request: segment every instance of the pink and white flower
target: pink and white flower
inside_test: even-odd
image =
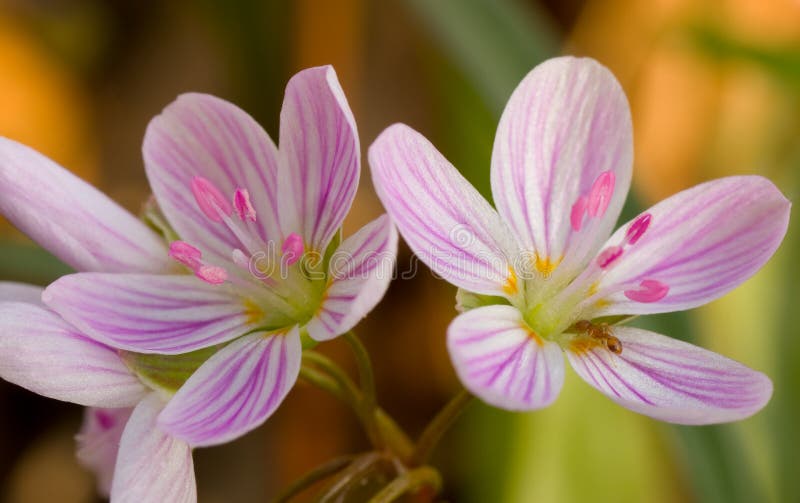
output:
[[[144,144],[146,168],[162,218],[153,221],[170,241],[169,246],[151,229],[97,191],[33,150],[6,139],[0,139],[0,209],[16,226],[81,273],[60,278],[40,295],[47,307],[23,302],[0,303],[0,376],[40,394],[97,408],[134,408],[122,434],[111,491],[114,501],[192,501],[196,500],[190,448],[226,442],[257,427],[278,407],[298,377],[302,352],[301,331],[317,341],[328,340],[351,329],[379,301],[388,286],[396,252],[397,232],[387,216],[378,218],[340,243],[339,230],[356,193],[360,169],[360,149],[354,120],[331,66],[303,70],[289,81],[281,117],[281,151],[251,117],[232,104],[205,94],[182,95],[149,124]],[[83,462],[92,467],[111,454],[95,445],[95,439],[118,434],[89,426],[81,437]],[[23,300],[36,300],[28,289]]]
[[[46,304],[90,337],[111,347],[136,353],[174,355],[224,345],[180,387],[159,417],[158,423],[165,431],[198,447],[230,441],[259,425],[278,407],[298,377],[302,355],[301,330],[317,341],[326,341],[349,330],[379,301],[390,282],[398,234],[386,215],[375,220],[336,246],[339,230],[356,193],[360,169],[359,143],[354,120],[332,67],[303,70],[289,81],[281,117],[280,151],[254,119],[232,104],[207,95],[183,94],[148,125],[143,148],[146,170],[159,208],[178,239],[171,241],[168,251],[177,269],[193,273],[172,275],[85,273],[64,277],[48,287],[43,297]]]
[[[374,184],[384,205],[412,250],[439,275],[460,288],[460,304],[465,311],[448,328],[448,348],[458,376],[469,390],[488,403],[511,410],[532,410],[548,406],[557,396],[564,382],[564,352],[575,371],[587,382],[626,408],[666,421],[687,424],[706,424],[744,419],[762,408],[771,397],[772,383],[765,375],[698,347],[641,329],[609,324],[628,316],[690,309],[720,297],[754,274],[773,254],[786,232],[791,205],[769,180],[755,176],[737,176],[710,181],[677,194],[647,210],[611,234],[630,186],[633,156],[631,116],[625,94],[611,73],[594,60],[566,57],[549,60],[530,71],[512,95],[499,123],[492,156],[491,181],[496,211],[423,136],[402,124],[391,126],[372,145],[369,152]]]

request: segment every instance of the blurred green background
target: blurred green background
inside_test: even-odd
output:
[[[147,121],[182,91],[207,91],[235,102],[253,115],[275,138],[285,81],[300,68],[333,63],[358,121],[363,150],[390,122],[406,122],[427,136],[487,196],[489,160],[496,122],[510,92],[526,72],[546,57],[564,53],[593,56],[617,74],[631,101],[635,132],[634,192],[627,207],[628,215],[678,190],[710,178],[737,173],[759,173],[772,179],[794,201],[800,187],[800,3],[795,0],[354,0],[240,1],[0,0],[0,134],[32,145],[103,189],[134,212],[148,195],[139,149]],[[769,374],[776,385],[773,400],[758,416],[734,425],[688,428],[659,423],[618,407],[569,373],[561,398],[549,409],[531,414],[513,414],[474,404],[438,451],[435,462],[447,474],[446,499],[455,502],[800,502],[800,308],[800,224],[793,218],[786,241],[768,266],[734,293],[694,312],[650,318],[647,327],[706,346]],[[195,453],[201,502],[263,502],[298,475],[333,456],[366,448],[367,444],[348,410],[317,390],[298,385],[280,411],[261,429],[231,444]],[[357,328],[377,362],[379,401],[415,434],[458,387],[445,347],[445,328],[454,314],[454,288],[426,273],[394,282],[384,302]],[[52,402],[0,381],[0,502],[94,502],[93,481],[74,461],[72,439],[80,420],[80,407]],[[69,270],[4,224],[0,228],[0,278],[45,284]],[[364,167],[363,183],[345,230],[349,232],[381,212]],[[335,342],[324,346],[329,355],[352,367],[346,348]],[[400,268],[412,262],[408,249],[401,247]]]

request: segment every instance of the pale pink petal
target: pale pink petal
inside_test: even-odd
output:
[[[297,380],[301,363],[302,350],[298,328],[296,326],[284,334],[267,334],[259,333],[243,337],[231,343],[213,356],[192,375],[174,396],[159,417],[158,423],[160,427],[194,446],[206,446],[224,443],[239,437],[262,424],[281,403]]]
[[[398,237],[396,229],[388,216],[384,215],[365,226],[342,243],[332,255],[329,264],[329,282],[320,307],[315,315],[305,328],[313,339],[320,341],[331,339],[351,329],[376,306],[385,293],[392,278],[396,258]]]
[[[23,283],[0,281],[0,302],[12,301],[13,302],[21,302],[42,305],[41,295],[42,295],[44,288],[37,286]]]
[[[144,385],[128,370],[115,351],[86,337],[51,311],[33,304],[12,302],[2,302],[0,306],[0,377],[41,395],[56,399],[89,406],[110,407],[130,406],[138,402],[145,392]]]
[[[674,423],[698,425],[736,421],[749,417],[765,406],[772,394],[772,384],[768,377],[728,358],[670,337],[631,327],[614,327],[613,334],[621,343],[621,354],[612,353],[603,345],[590,341],[575,343],[567,350],[568,359],[578,374],[591,385],[624,407],[660,420]]]
[[[0,137],[0,213],[40,245],[77,270],[115,272],[161,272],[170,267],[165,246],[158,236],[142,222],[96,189],[36,151],[6,138]]]
[[[449,325],[447,342],[450,355],[459,378],[467,389],[487,403],[508,410],[536,410],[550,405],[558,395],[562,387],[564,378],[564,365],[562,351],[556,343],[543,340],[526,326],[519,311],[514,307],[502,305],[475,308],[459,316]]]
[[[202,209],[203,198],[198,201],[192,188],[192,182],[198,177],[217,190],[227,205],[240,204],[235,202],[246,190],[248,206],[255,212],[246,214],[248,222],[238,222],[243,226],[250,226],[264,241],[281,239],[277,211],[277,149],[265,131],[246,112],[226,101],[206,94],[190,93],[180,96],[149,124],[144,140],[143,151],[148,179],[161,209],[182,240],[198,247],[211,258],[229,260],[231,250],[243,247],[239,241],[218,218],[210,218]]]
[[[341,225],[354,199],[360,174],[360,147],[355,121],[335,72],[331,65],[305,69],[296,74],[287,85],[280,121],[280,139],[281,173],[279,181],[280,216],[284,234],[297,233],[302,236],[307,246],[322,253]]]
[[[138,275],[86,273],[63,276],[47,288],[43,296],[45,303],[86,334],[96,340],[119,349],[143,353],[179,354],[222,343],[242,335],[251,329],[252,316],[243,299],[237,296],[225,285],[210,285],[193,276],[179,275]]]
[[[164,405],[162,399],[154,393],[150,393],[134,410],[122,435],[111,492],[111,500],[115,503],[142,503],[149,502],[196,503],[197,499],[195,477],[191,449],[188,444],[165,433],[158,427],[156,420]]]
[[[510,98],[499,124],[493,149],[491,179],[493,196],[499,213],[509,223],[524,250],[538,254],[541,263],[558,264],[555,274],[575,275],[612,231],[628,192],[632,170],[632,126],[628,103],[622,88],[609,70],[592,59],[561,57],[548,60],[534,68],[521,82]]]
[[[607,247],[622,246],[622,254],[607,267],[594,288],[600,306],[596,314],[640,314],[684,310],[704,304],[725,294],[753,275],[774,253],[786,233],[791,204],[769,180],[757,176],[741,176],[719,179],[699,185],[670,197],[646,211],[644,215],[621,227],[608,241]]]
[[[133,410],[132,408],[99,408],[89,407],[84,410],[84,417],[82,426],[75,439],[77,444],[77,457],[81,465],[92,472],[96,479],[98,493],[104,497],[108,497],[110,493],[121,437],[126,424]]]
[[[473,292],[494,295],[510,295],[514,294],[512,268],[517,253],[512,238],[497,213],[455,168],[421,135],[407,126],[397,124],[386,129],[370,147],[369,156],[374,185],[381,200],[407,243],[423,262],[449,282]]]

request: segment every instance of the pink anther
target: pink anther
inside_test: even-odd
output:
[[[664,298],[667,294],[669,290],[668,285],[656,280],[650,279],[646,279],[641,281],[638,289],[627,290],[623,292],[627,298],[636,302],[646,303],[650,303],[658,301]]]
[[[239,217],[242,221],[248,220],[254,222],[256,221],[256,212],[251,203],[249,193],[246,189],[238,188],[237,189],[234,194],[233,203]]]
[[[173,241],[169,247],[169,256],[177,261],[193,270],[197,269],[201,264],[201,260],[202,254],[200,250],[185,242],[181,241]]]
[[[613,172],[609,171],[605,171],[599,175],[593,184],[588,195],[587,210],[588,215],[592,217],[602,216],[605,212],[611,200],[615,185],[615,176]]]
[[[218,188],[209,180],[205,178],[197,176],[192,179],[191,184],[191,189],[199,207],[206,216],[213,221],[218,222],[222,221],[222,215],[231,215],[232,211],[231,205]]]
[[[650,225],[652,218],[651,214],[645,213],[638,216],[632,223],[626,232],[625,240],[628,244],[632,245],[636,243],[646,231]]]
[[[287,265],[291,265],[297,262],[301,257],[304,250],[304,246],[302,237],[295,233],[291,233],[285,240],[281,249],[285,261]]]
[[[597,265],[601,268],[605,269],[618,259],[623,253],[623,248],[619,246],[611,246],[602,251],[598,256],[596,260]]]
[[[577,201],[573,205],[571,211],[570,217],[571,223],[573,230],[577,232],[581,229],[584,216],[586,212],[588,200],[586,196],[580,196]]]

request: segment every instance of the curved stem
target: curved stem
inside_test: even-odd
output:
[[[389,503],[395,501],[402,495],[413,492],[424,487],[429,487],[435,495],[440,491],[442,483],[440,473],[431,467],[427,466],[423,466],[408,471],[400,475],[369,500],[369,503]]]
[[[347,402],[349,403],[362,423],[371,442],[378,450],[384,448],[384,441],[378,429],[375,418],[375,408],[373,403],[368,409],[368,404],[364,397],[364,395],[355,385],[348,375],[334,362],[322,354],[307,349],[303,354],[303,359],[309,363],[317,366],[331,377],[339,386],[348,398]]]
[[[342,336],[350,346],[355,357],[359,373],[359,382],[364,395],[365,408],[372,411],[376,406],[376,393],[374,373],[368,352],[361,341],[353,331],[349,331]]]
[[[333,459],[313,469],[295,481],[275,497],[271,503],[287,503],[295,496],[301,493],[316,483],[329,477],[341,471],[357,457],[350,455]]]
[[[411,461],[414,466],[424,465],[427,462],[438,443],[442,437],[471,402],[473,397],[468,391],[462,389],[441,409],[424,430],[420,436]]]
[[[333,395],[338,399],[350,404],[351,400],[335,380],[329,377],[322,372],[305,365],[300,368],[299,378],[304,380],[313,385]]]

